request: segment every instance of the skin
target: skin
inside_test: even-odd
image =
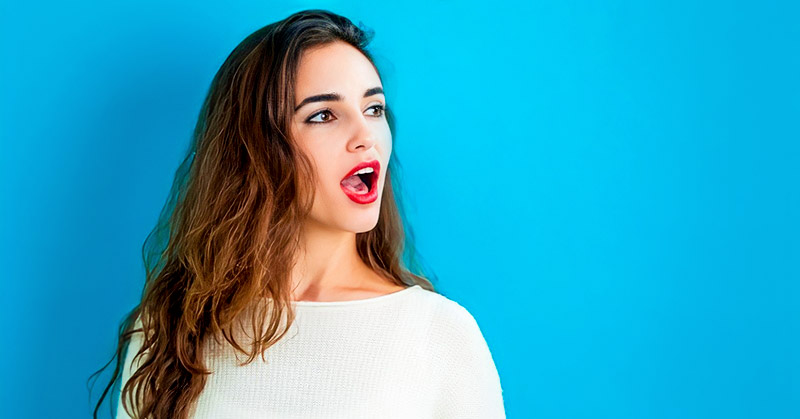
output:
[[[398,291],[404,288],[381,276],[361,260],[356,249],[356,233],[369,231],[377,225],[387,165],[392,151],[392,137],[385,115],[376,105],[386,105],[384,94],[378,93],[364,97],[366,90],[382,86],[381,80],[369,60],[354,47],[341,41],[305,51],[299,65],[295,88],[296,106],[308,97],[326,93],[337,93],[343,97],[338,101],[329,100],[307,103],[295,111],[291,128],[291,136],[301,149],[313,162],[318,176],[312,210],[304,224],[301,240],[302,250],[292,273],[293,301],[341,301],[368,298]],[[340,181],[358,162],[378,160],[380,164],[377,200],[369,204],[359,204],[350,200],[341,189]]]

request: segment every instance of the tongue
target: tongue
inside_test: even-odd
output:
[[[361,179],[358,175],[354,175],[344,179],[340,184],[345,188],[355,193],[359,193],[359,194],[368,192],[368,187]]]

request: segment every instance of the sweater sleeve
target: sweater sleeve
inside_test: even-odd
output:
[[[474,317],[462,306],[454,302],[448,303],[441,308],[431,331],[431,337],[441,349],[434,361],[440,365],[436,367],[440,372],[440,385],[436,400],[434,417],[442,419],[450,418],[469,419],[505,419],[505,413],[500,378],[487,343]]]
[[[120,391],[117,403],[116,419],[133,419],[125,410],[122,403],[122,390],[132,374],[132,366],[133,357],[137,354],[141,347],[143,338],[143,334],[139,332],[132,335],[125,357],[121,379]],[[142,326],[141,322],[138,318],[135,325],[135,328],[141,328]],[[137,359],[136,369],[141,363],[144,355]],[[132,409],[131,400],[127,400],[129,409]]]

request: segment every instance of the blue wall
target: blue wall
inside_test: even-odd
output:
[[[212,75],[233,47],[253,30],[303,8],[327,8],[376,29],[373,48],[385,70],[388,100],[399,118],[395,149],[405,166],[411,218],[423,257],[439,276],[438,288],[474,313],[492,350],[502,381],[508,416],[516,418],[800,418],[800,174],[799,8],[789,2],[511,2],[469,3],[449,1],[371,2],[186,2],[125,4],[70,2],[28,4],[18,1],[0,3],[0,220],[4,290],[0,297],[2,384],[0,404],[9,417],[87,417],[111,372],[102,375],[90,397],[85,380],[112,355],[118,323],[139,298],[144,275],[139,250],[163,203]]]

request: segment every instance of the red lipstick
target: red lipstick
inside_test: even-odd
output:
[[[368,204],[374,202],[377,198],[378,193],[377,186],[380,170],[380,164],[378,160],[372,160],[359,163],[349,171],[340,181],[340,185],[345,194],[354,202],[361,204]],[[352,176],[357,172],[366,168],[372,168],[372,173],[367,173],[358,175],[367,186],[369,192],[358,192],[345,186],[345,180]]]

